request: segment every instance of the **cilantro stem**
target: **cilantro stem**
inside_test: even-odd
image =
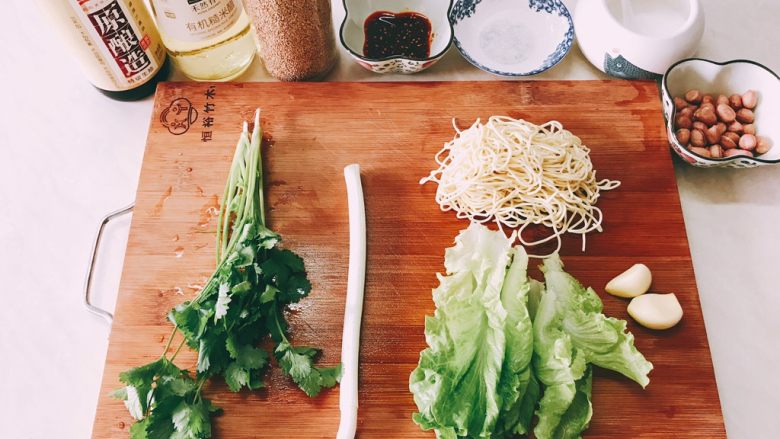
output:
[[[202,387],[208,379],[208,377],[204,376],[202,376],[198,378],[198,383],[193,400],[193,404],[197,402],[201,399],[201,391]]]
[[[178,347],[169,361],[172,363],[186,342],[186,338],[185,340],[184,338]]]
[[[216,261],[218,265],[225,253],[226,247],[224,237],[228,235],[228,231],[230,220],[230,210],[227,208],[232,204],[232,200],[236,193],[236,169],[240,167],[241,153],[243,149],[243,145],[247,141],[245,131],[240,137],[234,154],[228,179],[224,191],[217,224],[217,230]]]
[[[217,275],[222,272],[222,269],[226,262],[225,260],[222,260],[217,266],[215,270],[209,278],[203,288],[198,295],[191,303],[199,303],[210,295],[211,291],[216,285],[217,279]],[[229,254],[228,252],[224,254]]]
[[[257,211],[259,211],[261,224],[264,226],[266,225],[265,217],[264,198],[263,172],[262,163],[262,147],[261,143],[262,135],[262,129],[260,125],[260,111],[258,109],[255,115],[255,129],[253,132],[253,140],[252,138],[253,146],[256,142],[257,156],[256,166],[257,172],[258,189],[255,194],[258,199],[258,207]]]
[[[241,151],[236,153],[242,158],[237,165],[235,181],[229,182],[235,190],[235,195],[239,200],[247,195],[247,175],[243,173],[246,171],[247,152],[250,148],[250,144],[248,136],[248,124],[244,122],[240,145]],[[226,253],[228,249],[231,248],[237,234],[242,229],[244,221],[244,204],[239,202],[235,214],[229,238],[223,242]],[[233,199],[230,199],[230,205],[226,204],[226,208],[229,216],[233,208]]]
[[[161,356],[161,358],[165,358],[172,341],[178,328],[178,325],[175,325],[170,335],[166,345]]]
[[[274,308],[273,317],[275,325],[279,332],[280,341],[279,344],[283,342],[289,344],[289,341],[286,336],[285,332],[282,327],[279,320],[279,315],[280,311],[278,306],[278,302],[274,299]]]

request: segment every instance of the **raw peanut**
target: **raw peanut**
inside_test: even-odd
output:
[[[698,111],[707,113],[711,111],[711,112],[715,113],[716,117],[716,122],[717,120],[716,108],[713,104],[707,103],[703,103],[702,105],[697,108],[694,112],[695,115]],[[707,124],[708,126],[712,124]]]
[[[772,146],[771,141],[768,139],[764,137],[758,137],[757,140],[757,145],[755,151],[756,154],[764,154],[770,150]]]
[[[692,121],[689,117],[682,115],[680,115],[675,118],[675,127],[678,129],[683,128],[690,129],[692,125]]]
[[[706,139],[703,131],[695,129],[690,132],[690,144],[694,147],[702,147],[706,146]]]
[[[685,116],[692,119],[693,115],[694,112],[697,107],[686,107],[681,110],[678,111],[677,115],[680,116]]]
[[[713,103],[709,102],[703,102],[699,108],[708,108],[712,111],[714,112],[715,110],[715,106]]]
[[[729,104],[735,111],[740,109],[743,107],[742,96],[738,94],[734,94],[729,97]],[[681,101],[684,103],[683,99]]]
[[[701,147],[692,147],[691,146],[690,151],[698,155],[705,157],[711,157],[711,154],[709,149]]]
[[[699,121],[694,121],[692,125],[693,130],[694,129],[697,129],[703,132],[704,131],[706,131],[708,127],[703,123]]]
[[[751,109],[756,108],[758,97],[757,93],[753,90],[749,90],[741,96],[744,108]]]
[[[707,104],[712,104],[714,101],[713,97],[710,95],[704,95],[702,98],[702,104],[706,103]]]
[[[709,127],[704,133],[708,143],[710,144],[714,144],[718,142],[721,136],[721,133],[720,133],[717,125],[712,125],[714,126]]]
[[[675,134],[676,138],[677,138],[678,142],[684,146],[688,146],[690,139],[690,134],[691,134],[689,129],[681,128],[683,129],[678,129]]]
[[[730,150],[726,150],[724,156],[727,157],[740,156],[744,156],[753,157],[753,153],[752,152],[740,149],[728,149]]]
[[[675,109],[679,111],[687,107],[688,103],[683,99],[679,97],[674,97],[673,100]]]
[[[720,122],[715,125],[717,127],[719,135],[723,135],[727,130],[727,127],[725,123],[721,122]]]
[[[695,119],[702,122],[708,126],[714,125],[717,121],[717,117],[711,106],[702,105],[694,114]]]
[[[757,145],[757,141],[756,137],[752,134],[745,134],[740,137],[739,143],[739,147],[745,150],[750,151],[754,150]]]
[[[728,104],[722,103],[716,107],[717,114],[719,118],[722,122],[729,123],[733,122],[736,118],[736,113]]]
[[[728,125],[728,131],[731,132],[741,135],[744,131],[744,127],[740,122],[736,121],[735,121]]]
[[[709,148],[710,153],[713,158],[722,158],[723,156],[723,150],[721,146],[717,144],[713,144]]]
[[[734,143],[738,143],[740,135],[734,132],[729,131],[725,133],[722,136],[730,138]]]
[[[736,120],[744,124],[750,124],[754,122],[755,117],[753,111],[747,108],[743,108],[736,112]]]
[[[751,134],[755,135],[756,133],[756,129],[755,124],[745,124],[747,125],[743,125],[743,134]]]
[[[738,136],[735,141],[730,137],[725,134],[735,134],[733,133],[725,133],[720,139],[719,144],[725,149],[732,149],[737,147],[737,143],[735,143],[739,140]]]
[[[690,103],[698,105],[702,102],[702,93],[698,90],[693,89],[693,90],[688,91],[685,95],[685,100]]]
[[[723,95],[719,95],[716,100],[716,106],[723,105],[728,105],[729,103],[729,99],[727,96]]]

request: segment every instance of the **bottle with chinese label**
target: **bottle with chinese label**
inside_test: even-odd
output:
[[[220,81],[230,80],[244,72],[253,60],[256,50],[249,19],[240,0],[151,0],[152,9],[164,43],[170,55],[184,74],[195,80]]]
[[[154,92],[157,83],[167,75],[166,53],[156,28],[142,0],[39,0],[38,4],[51,27],[56,30],[69,49],[71,56],[77,59],[89,81],[99,90],[110,97],[121,100],[133,100],[142,98]]]

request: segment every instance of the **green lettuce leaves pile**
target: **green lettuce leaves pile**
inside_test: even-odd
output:
[[[544,261],[545,285],[527,276],[528,257],[521,245],[514,248],[504,234],[473,224],[457,236],[455,246],[445,251],[446,276],[438,275],[440,285],[432,291],[436,309],[433,316],[426,316],[425,333],[428,348],[421,352],[418,366],[410,375],[410,388],[419,411],[413,415],[413,420],[425,430],[434,429],[438,438],[502,438],[531,433],[534,414],[538,420],[532,431],[537,438],[577,438],[587,427],[592,415],[591,395],[592,365],[616,371],[644,386],[649,383],[647,375],[653,367],[634,346],[633,334],[626,332],[626,322],[602,315],[602,302],[592,289],[586,288],[564,271],[560,258],[555,254]]]

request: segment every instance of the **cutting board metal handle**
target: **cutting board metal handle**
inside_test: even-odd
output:
[[[95,237],[90,259],[89,266],[86,277],[84,291],[84,304],[88,311],[105,319],[110,325],[113,320],[113,314],[108,311],[94,305],[90,302],[90,293],[94,270],[96,263],[98,251],[105,226],[111,221],[116,218],[132,212],[135,203],[132,203],[127,206],[112,212],[103,217]]]

